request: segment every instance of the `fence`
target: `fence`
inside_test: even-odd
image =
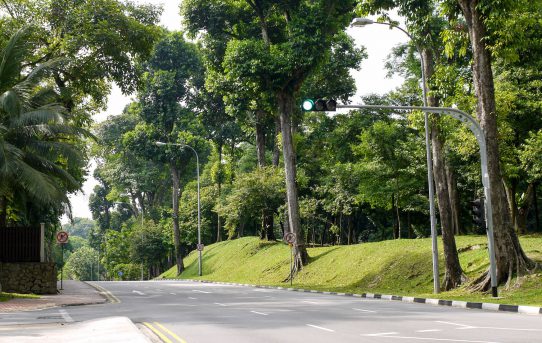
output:
[[[0,262],[41,262],[41,232],[39,227],[6,227],[4,228],[0,228]]]

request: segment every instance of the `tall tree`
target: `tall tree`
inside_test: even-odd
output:
[[[355,1],[310,1],[306,0],[293,2],[273,1],[196,1],[190,1],[193,15],[186,18],[188,22],[198,22],[193,25],[208,32],[224,26],[219,25],[227,20],[229,14],[240,13],[239,30],[231,32],[231,37],[226,46],[224,62],[225,70],[231,78],[241,80],[244,88],[260,87],[273,97],[273,102],[280,119],[288,205],[288,213],[289,229],[297,235],[297,242],[294,249],[296,270],[301,269],[303,264],[308,263],[304,234],[300,225],[298,197],[298,191],[296,183],[296,157],[292,132],[292,121],[296,111],[296,99],[303,84],[309,75],[313,73],[331,51],[330,47],[337,33],[346,27],[350,19]],[[208,16],[209,11],[217,15]],[[258,31],[260,36],[254,36]]]
[[[155,47],[149,61],[145,64],[144,87],[139,95],[141,106],[141,115],[145,122],[136,126],[135,130],[125,136],[129,147],[144,153],[148,158],[163,163],[168,166],[172,182],[172,204],[175,253],[178,275],[184,270],[178,215],[182,176],[186,169],[186,160],[195,160],[192,151],[176,146],[157,147],[155,141],[177,144],[188,144],[197,150],[198,139],[194,134],[203,133],[201,125],[197,119],[194,110],[194,103],[196,99],[197,90],[203,86],[203,68],[196,46],[192,43],[186,42],[180,32],[175,32],[166,35]]]
[[[499,282],[509,280],[515,272],[520,273],[531,270],[536,264],[526,256],[520,244],[516,233],[513,228],[505,191],[503,184],[499,146],[499,135],[497,125],[495,90],[492,66],[492,56],[488,38],[502,27],[502,20],[508,17],[508,10],[517,6],[525,6],[526,2],[483,0],[456,0],[466,22],[473,55],[472,67],[475,92],[477,96],[477,113],[486,139],[488,160],[488,173],[491,186],[491,197],[493,212],[493,219],[495,242],[495,252],[497,264],[497,278]],[[490,286],[490,276],[487,272],[477,280],[478,289],[488,290]]]

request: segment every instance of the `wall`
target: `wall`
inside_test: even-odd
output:
[[[19,263],[0,263],[0,277],[1,291],[6,292],[45,294],[57,294],[57,275],[55,263],[49,262],[42,263],[36,262],[21,262]]]

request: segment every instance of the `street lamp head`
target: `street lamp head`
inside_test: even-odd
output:
[[[361,27],[375,23],[374,22],[374,21],[368,18],[354,18],[351,23],[350,26],[351,27]]]

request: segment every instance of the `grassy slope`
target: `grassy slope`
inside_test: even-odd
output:
[[[0,302],[6,301],[15,298],[41,298],[37,295],[31,294],[26,294],[10,293],[0,292]]]
[[[479,293],[471,293],[462,288],[454,291],[433,295],[431,255],[431,243],[429,239],[387,241],[346,246],[321,247],[308,249],[312,261],[297,275],[292,287],[342,292],[361,293],[365,292],[465,300],[542,306],[542,272],[518,279],[514,279],[509,291],[500,286],[500,294],[503,298],[495,301],[489,296]],[[266,285],[288,286],[282,281],[288,276],[290,258],[288,246],[280,242],[262,242],[253,236],[209,245],[203,253],[203,277],[197,277],[197,254],[194,250],[185,260],[186,270],[180,277],[190,279],[198,279]],[[456,238],[462,266],[469,277],[474,278],[488,267],[487,241],[485,236],[460,236]],[[522,245],[528,255],[542,262],[542,237],[538,236],[521,237]],[[177,278],[175,267],[160,276],[167,278]],[[444,271],[442,250],[439,246],[441,280]]]

